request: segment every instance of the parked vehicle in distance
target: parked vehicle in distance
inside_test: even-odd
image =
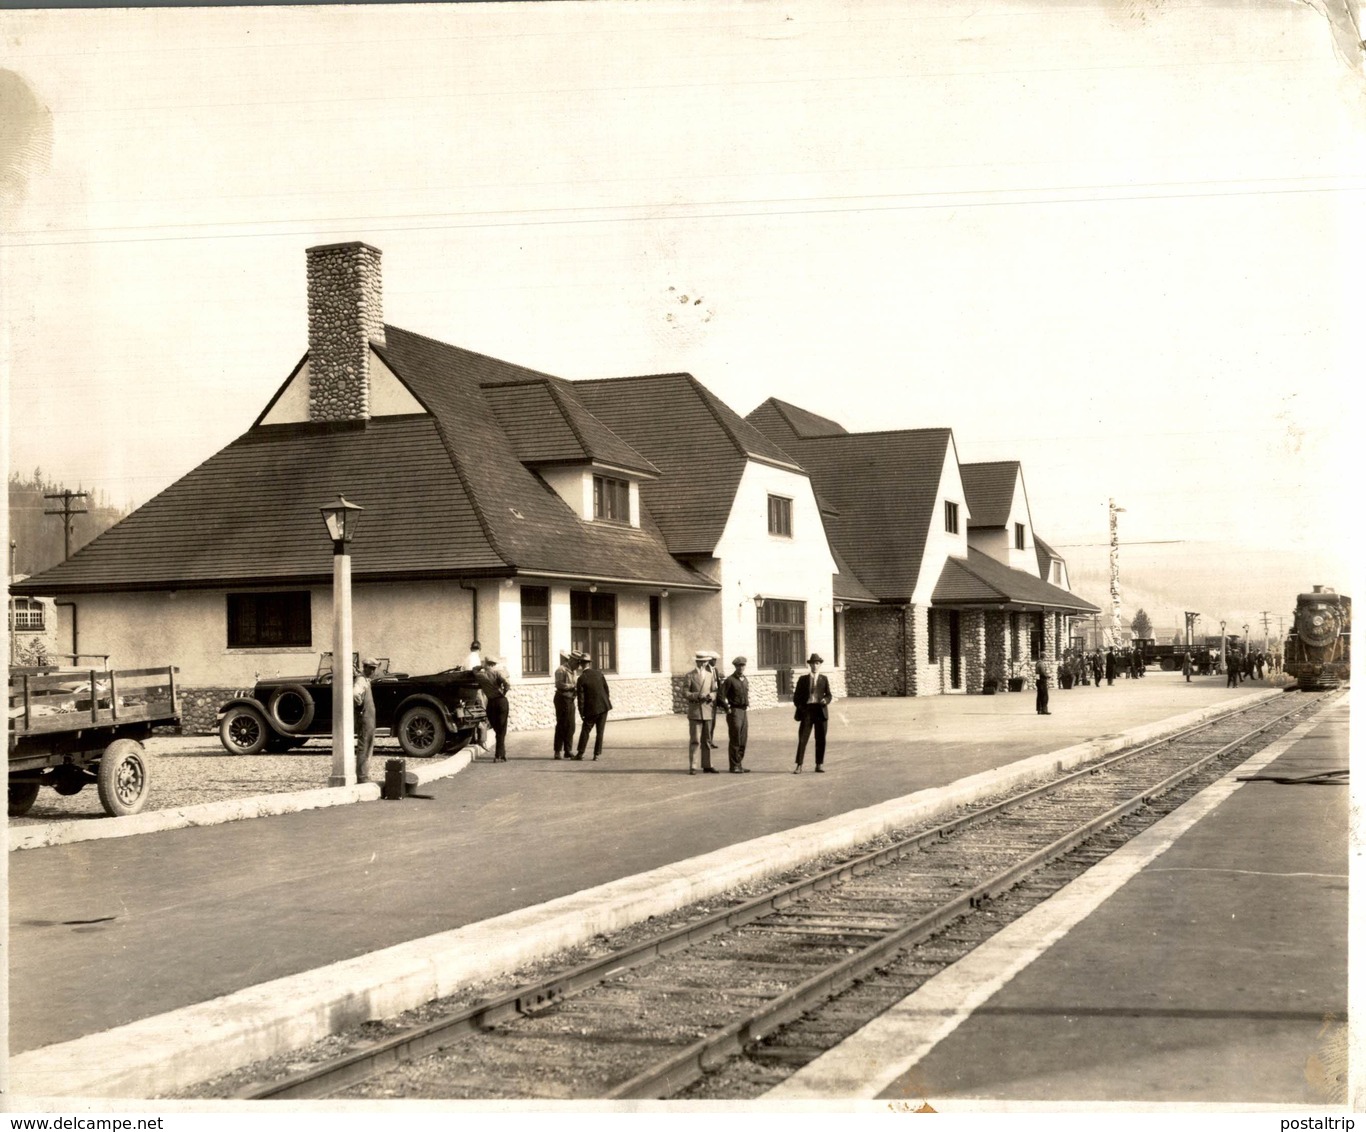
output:
[[[371,682],[376,708],[376,728],[390,730],[408,756],[422,757],[482,742],[488,725],[474,673],[461,667],[421,676],[389,672],[389,658],[382,658]],[[331,653],[324,653],[315,675],[308,677],[275,677],[259,679],[251,690],[241,690],[218,710],[218,733],[224,748],[232,754],[281,753],[304,745],[310,738],[332,735],[332,682]]]
[[[175,667],[127,670],[44,667],[12,667],[9,679],[9,817],[23,816],[31,809],[44,785],[71,796],[95,783],[103,809],[112,817],[139,813],[150,793],[149,763],[142,742],[158,726],[175,726],[180,720]]]

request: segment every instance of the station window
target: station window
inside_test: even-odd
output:
[[[657,673],[662,671],[662,618],[661,597],[652,595],[649,599],[651,672]]]
[[[521,671],[523,676],[543,676],[549,674],[549,587],[521,586],[521,638],[522,654]]]
[[[10,627],[11,631],[28,632],[43,632],[45,627],[44,607],[40,601],[24,597],[11,598],[11,610]]]
[[[1030,659],[1035,662],[1043,657],[1044,625],[1044,614],[1041,612],[1034,614],[1029,630],[1030,648]]]
[[[234,648],[307,647],[311,645],[311,593],[307,591],[227,594],[226,598],[227,612],[227,647]]]
[[[806,651],[805,622],[806,602],[766,599],[757,612],[757,647],[758,663],[760,668],[799,667],[805,663]]]
[[[1018,550],[1024,550],[1026,545],[1025,540],[1025,525],[1022,523],[1014,523],[1014,530],[1015,548]]]
[[[945,528],[947,532],[954,534],[959,533],[959,505],[955,502],[946,500],[944,505],[945,523]]]
[[[571,646],[574,650],[586,652],[591,658],[594,666],[605,672],[615,672],[617,663],[616,646],[617,612],[616,595],[571,590]]]
[[[768,495],[768,534],[790,538],[792,537],[792,499],[773,495]]]
[[[594,519],[630,523],[630,489],[627,481],[596,475],[593,478],[594,508]]]

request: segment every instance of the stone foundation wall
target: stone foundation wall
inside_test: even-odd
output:
[[[903,651],[902,615],[898,609],[886,606],[871,608],[850,607],[845,614],[845,680],[848,696],[896,696],[906,694],[906,680],[902,665]],[[905,656],[910,659],[910,642],[905,641]]]
[[[671,676],[663,674],[632,678],[618,677],[608,674],[607,679],[613,708],[609,719],[670,714],[672,710]],[[513,684],[509,691],[509,731],[515,731],[554,727],[553,684],[548,682],[543,684]]]
[[[217,733],[217,713],[220,706],[235,696],[241,689],[233,687],[210,686],[186,687],[177,688],[181,709],[181,720],[180,733],[184,735],[205,735]]]
[[[963,651],[963,674],[964,690],[970,694],[979,694],[982,689],[986,665],[985,611],[978,609],[967,609],[962,611],[960,619],[961,646]]]

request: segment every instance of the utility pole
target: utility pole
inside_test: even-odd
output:
[[[47,510],[43,514],[63,516],[64,526],[64,561],[71,556],[71,524],[74,516],[87,513],[84,508],[73,510],[71,504],[74,499],[84,500],[88,493],[84,492],[73,492],[68,489],[58,494],[45,494],[44,499],[62,500],[63,506],[62,510]]]
[[[1114,647],[1119,647],[1121,642],[1121,604],[1119,582],[1117,515],[1126,509],[1117,506],[1111,497],[1109,503],[1110,556],[1110,596],[1111,600],[1110,639],[1109,644]]]
[[[1195,623],[1201,615],[1197,612],[1186,611],[1184,614],[1185,618],[1185,642],[1187,648],[1192,648]]]
[[[1269,646],[1269,611],[1261,611],[1261,615],[1263,622],[1263,630],[1264,630],[1262,651],[1265,653]]]

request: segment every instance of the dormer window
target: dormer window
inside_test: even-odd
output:
[[[1025,524],[1016,522],[1014,526],[1015,549],[1020,550],[1025,550]]]
[[[959,534],[959,507],[957,502],[949,501],[944,502],[945,529],[948,533],[955,534]]]
[[[630,523],[630,486],[627,481],[598,475],[593,475],[593,495],[594,519],[625,523]]]
[[[792,538],[792,499],[769,494],[768,499],[768,534],[788,538]]]

